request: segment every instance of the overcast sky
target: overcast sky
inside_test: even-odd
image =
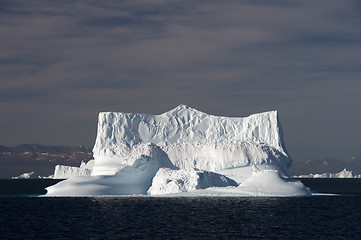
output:
[[[154,0],[110,1],[33,1],[1,0],[0,5],[0,127],[0,145],[10,146],[25,143],[36,143],[48,145],[71,145],[78,144],[92,146],[95,141],[98,111],[136,112],[158,114],[171,109],[180,104],[185,104],[209,114],[231,116],[244,116],[263,111],[278,110],[283,127],[287,149],[296,162],[310,158],[334,157],[345,159],[361,153],[361,5],[356,1],[319,1],[315,0],[295,1],[250,0],[246,1],[173,1]]]

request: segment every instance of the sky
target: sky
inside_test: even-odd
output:
[[[329,0],[279,1],[275,0],[169,1],[158,0],[106,1],[91,0],[81,1],[35,1],[1,0],[0,5],[0,145],[12,146],[24,143],[36,143],[46,145],[86,145],[91,147],[95,142],[98,113],[103,111],[132,112],[159,114],[183,104],[213,115],[232,116],[246,116],[255,113],[273,110],[278,110],[283,129],[286,146],[294,161],[331,157],[345,159],[361,154],[361,4],[357,1]]]

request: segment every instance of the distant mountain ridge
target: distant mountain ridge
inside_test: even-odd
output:
[[[92,148],[80,145],[68,147],[69,146],[49,146],[37,144],[22,144],[10,147],[0,145],[0,178],[10,178],[14,176],[17,176],[25,172],[30,172],[35,171],[38,175],[47,176],[53,174],[56,165],[79,166],[82,160],[87,161],[93,158]],[[305,161],[294,161],[289,169],[292,175],[299,175],[321,173],[337,173],[346,168],[356,174],[361,174],[361,156],[354,156],[346,160],[342,160],[334,158],[314,159],[309,159]]]
[[[91,152],[91,149],[85,146],[80,145],[76,146],[69,147],[63,146],[47,146],[36,144],[22,144],[15,146],[11,147],[7,147],[0,145],[0,152],[2,153],[6,152],[19,153],[29,152],[54,153],[66,153],[85,152]]]
[[[62,146],[47,146],[36,144],[23,144],[10,147],[0,145],[0,178],[8,178],[19,175],[25,172],[35,171],[37,174],[45,176],[53,174],[55,166],[59,164],[71,166],[78,166],[82,160],[87,161],[93,158],[93,154],[91,148],[84,146],[74,146],[70,147]]]
[[[345,169],[352,171],[355,174],[361,174],[361,156],[354,156],[346,160],[342,160],[334,158],[315,159],[311,159],[304,161],[294,161],[290,168],[290,172],[294,175],[312,174],[319,173],[337,173]]]

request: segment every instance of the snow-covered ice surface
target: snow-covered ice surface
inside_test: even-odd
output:
[[[95,161],[93,175],[110,175],[115,173],[125,164],[131,164],[144,152],[144,148],[147,144],[152,143],[160,147],[168,156],[174,165],[180,168],[195,168],[212,171],[246,166],[254,164],[260,164],[271,163],[289,166],[292,162],[284,147],[277,111],[256,114],[243,118],[232,118],[209,115],[181,104],[176,108],[160,115],[154,115],[131,113],[121,113],[107,112],[99,114],[97,138],[93,150]]]
[[[72,177],[55,185],[51,186],[47,188],[47,195],[64,195],[68,196],[91,195],[120,195],[147,194],[147,190],[151,187],[153,178],[160,168],[176,169],[164,153],[159,147],[153,144],[149,144],[147,147],[147,154],[140,156],[132,165],[126,165],[113,175],[103,175],[83,177]]]
[[[76,167],[61,165],[57,165],[55,166],[54,175],[54,179],[66,179],[75,176],[89,176],[91,175],[94,163],[94,160],[91,160],[87,162],[82,161],[80,167]]]
[[[266,170],[262,171],[254,171],[251,176],[244,181],[238,188],[246,193],[251,193],[255,195],[264,196],[264,195],[269,196],[281,196],[287,193],[287,195],[292,196],[307,195],[311,195],[310,191],[298,180],[289,178],[285,178],[278,173],[277,171],[273,170]]]
[[[224,176],[216,173],[202,170],[190,169],[184,169],[174,170],[167,168],[163,168],[158,171],[156,175],[153,179],[153,183],[147,192],[150,195],[154,195],[174,193],[190,192],[199,189],[204,189],[212,187],[219,187],[236,186],[238,185],[235,181]]]
[[[165,194],[161,196],[171,196],[175,197],[188,196],[269,196],[285,196],[289,197],[296,196],[310,196],[312,195],[311,191],[307,188],[299,181],[295,179],[289,178],[285,178],[279,174],[277,170],[264,170],[260,171],[254,171],[251,176],[238,186],[220,187],[212,187],[205,189],[201,189],[189,192],[176,193]]]
[[[287,170],[292,161],[284,146],[281,128],[277,111],[255,114],[245,118],[223,117],[209,115],[181,104],[176,108],[160,115],[153,115],[133,113],[120,113],[108,112],[99,114],[97,137],[93,151],[95,160],[89,177],[72,177],[51,187],[47,188],[49,196],[146,194],[151,195],[171,194],[190,195],[198,194],[202,195],[289,196],[310,195],[309,191],[301,182],[291,179]]]

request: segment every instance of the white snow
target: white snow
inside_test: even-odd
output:
[[[131,113],[120,113],[108,112],[99,114],[98,130],[94,150],[94,165],[90,170],[92,176],[84,177],[72,177],[51,187],[47,188],[49,196],[95,195],[127,195],[131,194],[142,195],[180,194],[187,195],[197,194],[204,195],[256,195],[285,196],[308,195],[309,192],[300,181],[291,179],[287,169],[292,161],[284,147],[281,128],[276,111],[256,114],[243,118],[233,118],[213,116],[188,107],[183,104],[174,109],[161,115],[154,115]],[[80,173],[79,169],[68,168],[62,167],[65,171],[57,176],[73,176]]]
[[[346,170],[348,169],[343,169],[341,172],[337,173],[329,173],[313,174],[305,175],[295,176],[295,178],[361,178],[361,175],[353,175],[352,171]]]
[[[254,171],[250,177],[248,178],[238,187],[240,191],[244,191],[246,193],[251,193],[252,195],[256,195],[263,196],[261,195],[272,196],[290,196],[311,195],[310,191],[298,180],[289,178],[285,178],[278,173],[278,171],[272,170],[264,170],[262,171]]]
[[[163,195],[161,196],[169,197],[192,196],[260,196],[264,197],[275,196],[279,197],[302,196],[310,196],[312,195],[309,189],[304,186],[299,180],[290,178],[285,178],[279,174],[277,170],[254,170],[250,177],[237,187],[232,186],[226,187],[212,187],[205,189],[199,189],[194,191],[178,193],[177,192]]]
[[[168,194],[171,193],[188,192],[193,191],[199,189],[205,189],[211,187],[219,187],[236,186],[238,185],[235,181],[217,173],[194,169],[186,169],[174,170],[167,168],[161,168],[153,179],[153,183],[147,192],[150,195]]]
[[[76,167],[61,165],[56,165],[54,172],[54,179],[65,179],[69,178],[73,176],[90,176],[92,172],[92,169],[94,164],[94,160],[91,160],[86,163],[87,162],[82,161],[80,167]]]
[[[141,194],[147,194],[147,190],[151,187],[153,178],[160,168],[165,168],[176,169],[161,149],[153,144],[147,144],[147,153],[141,156],[131,165],[124,165],[116,174],[111,176],[107,175],[100,176],[80,177],[73,177],[47,188],[47,195],[64,195],[68,196],[91,195],[118,195]]]

